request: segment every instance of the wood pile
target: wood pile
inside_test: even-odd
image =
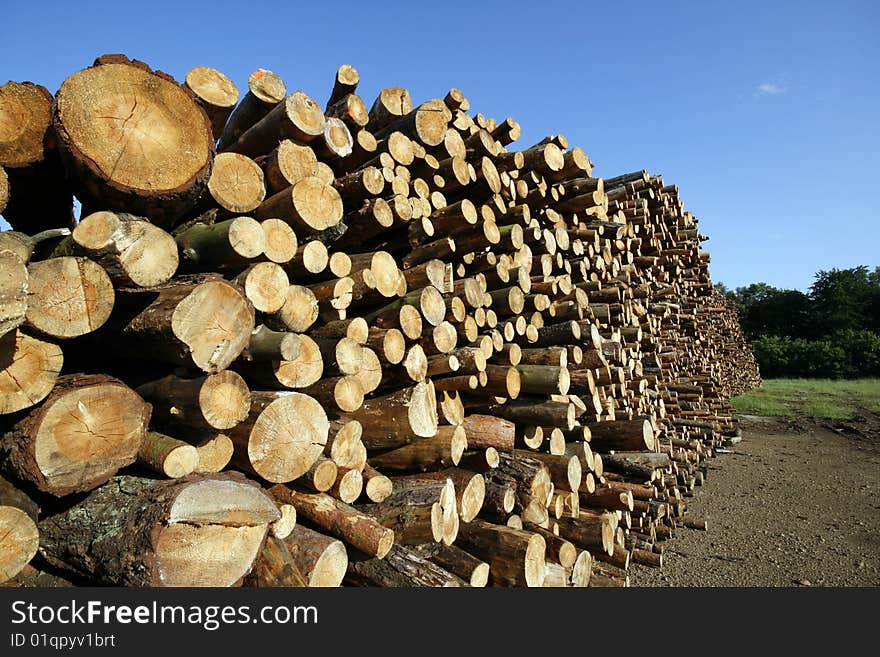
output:
[[[416,105],[404,87],[385,88],[370,106],[357,93],[359,75],[352,66],[340,66],[325,104],[289,87],[271,70],[256,69],[242,93],[224,74],[205,66],[191,70],[182,84],[136,60],[111,54],[67,78],[55,96],[32,82],[0,86],[0,206],[14,230],[0,234],[0,465],[0,579],[12,584],[323,586],[625,586],[629,562],[661,566],[664,540],[683,527],[706,529],[686,508],[716,448],[737,429],[727,397],[760,381],[730,306],[713,289],[696,217],[684,210],[677,187],[643,171],[603,179],[593,176],[591,160],[559,134],[520,149],[518,122],[469,113],[469,101],[458,89]],[[82,205],[81,220],[73,222],[73,195]]]

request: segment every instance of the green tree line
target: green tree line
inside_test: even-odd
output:
[[[819,271],[807,293],[796,290],[779,289],[764,283],[756,283],[730,291],[722,283],[716,286],[737,305],[744,334],[751,344],[764,378],[799,377],[860,378],[880,375],[880,267],[859,266],[854,268]]]

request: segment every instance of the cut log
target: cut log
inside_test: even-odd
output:
[[[290,482],[306,473],[321,454],[327,439],[329,428],[326,412],[316,400],[302,393],[256,391],[251,394],[251,412],[243,422],[228,432],[236,448],[234,460],[239,466],[251,470],[267,481],[274,483]]]
[[[54,387],[63,364],[63,354],[60,347],[52,343],[33,337],[19,329],[11,331],[0,337],[0,415],[12,413],[31,407],[44,399]]]
[[[73,199],[56,146],[57,141],[51,131],[52,96],[46,88],[29,82],[19,83],[10,81],[0,87],[0,171],[0,207],[4,217],[14,229],[33,234],[46,229],[73,227]]]
[[[336,190],[317,177],[309,176],[301,179],[291,186],[266,199],[255,211],[255,216],[261,219],[276,218],[288,222],[300,237],[311,236],[338,225],[342,218],[343,212],[342,200]]]
[[[525,531],[497,525],[478,519],[462,526],[459,535],[459,546],[490,564],[490,583],[497,586],[504,585],[542,587],[545,575],[545,561],[546,545],[544,539],[540,535]]]
[[[256,157],[270,153],[282,139],[290,139],[303,143],[307,143],[322,135],[325,127],[325,115],[316,102],[303,92],[298,90],[279,103],[263,118],[240,136],[236,142],[224,149],[252,157]]]
[[[460,426],[439,426],[435,437],[418,439],[411,443],[371,457],[370,461],[373,466],[390,471],[423,471],[449,467],[457,465],[468,444],[466,429]]]
[[[313,494],[303,493],[282,485],[276,485],[269,491],[278,502],[291,504],[297,508],[298,515],[362,552],[380,559],[387,555],[394,541],[394,532],[386,528],[369,516],[359,512],[352,507],[326,494]]]
[[[4,479],[0,477],[0,537],[0,584],[17,576],[36,554],[39,546],[39,532],[37,526],[39,508],[30,498]]]
[[[271,71],[260,68],[250,74],[248,81],[248,91],[230,116],[218,140],[218,150],[227,150],[230,145],[237,141],[240,136],[264,117],[277,105],[284,100],[286,93],[286,88],[280,77]]]
[[[118,336],[135,350],[129,354],[134,357],[147,357],[185,366],[194,366],[210,374],[226,368],[246,347],[254,327],[254,310],[239,289],[215,275],[201,282],[184,278],[172,280],[164,286],[147,290],[129,290],[119,295],[121,303],[140,309],[131,319],[123,318],[124,324]]]
[[[56,247],[53,256],[84,255],[99,263],[115,284],[122,286],[152,287],[166,283],[177,271],[179,261],[177,244],[171,235],[144,219],[129,214],[101,211],[89,215],[80,221],[69,237]]]
[[[53,123],[65,163],[78,186],[77,195],[87,206],[142,215],[159,224],[169,225],[193,206],[205,188],[211,170],[214,142],[210,124],[204,112],[181,86],[164,73],[151,71],[145,64],[117,55],[98,58],[94,66],[76,73],[65,80],[57,94],[53,114]]]
[[[373,502],[377,503],[381,503],[391,495],[393,491],[393,484],[392,480],[377,470],[369,464],[366,464],[363,471],[363,476],[366,482],[365,487],[365,492],[368,499]]]
[[[148,431],[145,436],[144,441],[138,453],[138,461],[152,470],[172,479],[186,476],[194,472],[199,462],[199,453],[193,445],[154,431]]]
[[[655,433],[649,420],[614,420],[587,425],[592,433],[591,444],[593,449],[604,452],[611,451],[653,451],[656,445]]]
[[[233,214],[245,214],[259,207],[266,195],[266,189],[263,172],[253,160],[238,153],[220,153],[214,158],[213,167],[207,185],[208,194],[212,203]]]
[[[348,584],[364,586],[403,587],[458,587],[464,585],[461,579],[425,558],[406,546],[394,545],[385,559],[377,559],[351,558],[345,580]]]
[[[490,568],[488,564],[455,545],[447,545],[440,543],[417,546],[416,551],[421,555],[453,574],[458,576],[471,587],[485,587],[488,581]]]
[[[58,338],[68,338],[77,337],[95,331],[107,321],[114,306],[115,296],[111,280],[101,265],[87,258],[63,257],[34,262],[28,265],[28,308],[25,316],[27,325],[47,335]]]
[[[365,400],[363,406],[355,412],[347,414],[349,418],[359,421],[363,428],[362,440],[367,449],[387,449],[401,446],[418,439],[436,436],[438,426],[437,403],[433,383],[429,381],[384,396]]]
[[[250,570],[267,534],[268,525],[280,516],[272,501],[260,488],[240,476],[224,475],[194,475],[181,480],[155,480],[126,477],[114,478],[68,511],[40,522],[41,543],[40,552],[53,565],[81,575],[103,585],[146,586],[237,586]]]
[[[406,89],[399,87],[391,87],[382,90],[370,110],[368,127],[370,131],[374,133],[411,112],[413,107],[410,94]]]
[[[251,261],[263,254],[266,246],[266,236],[261,224],[251,217],[238,217],[213,224],[197,223],[186,226],[175,233],[175,239],[179,248],[182,262],[187,268],[203,271],[217,268],[234,269],[242,269]]]
[[[66,375],[59,378],[52,392],[43,403],[18,421],[2,439],[3,450],[7,453],[5,467],[17,477],[32,483],[40,490],[57,496],[91,490],[109,479],[120,468],[133,463],[143,442],[150,415],[150,407],[132,390],[116,379],[97,375]]]
[[[340,541],[298,524],[284,542],[295,564],[304,576],[309,587],[339,587],[344,579],[348,566],[348,556],[344,544]]]
[[[245,381],[236,373],[227,370],[210,375],[187,379],[171,375],[139,386],[136,391],[153,406],[153,421],[162,426],[173,426],[209,430],[226,430],[235,426],[246,418],[250,410],[250,391]]]
[[[246,587],[304,587],[308,585],[304,575],[298,567],[284,542],[274,535],[269,535],[253,564],[252,569],[243,582]]]
[[[189,70],[185,77],[184,86],[191,91],[200,107],[204,110],[211,124],[213,137],[215,141],[219,138],[239,98],[239,91],[233,82],[221,72],[213,68],[201,66]]]

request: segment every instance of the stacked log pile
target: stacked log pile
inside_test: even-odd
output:
[[[324,105],[262,68],[250,75],[245,94],[214,68],[194,68],[182,83],[137,61],[113,54],[70,76],[55,95],[30,82],[0,86],[0,204],[13,230],[0,234],[0,407],[3,480],[0,489],[0,579],[23,585],[63,581],[117,585],[384,586],[621,586],[631,561],[660,567],[664,540],[680,527],[706,528],[687,513],[687,499],[704,480],[707,460],[737,426],[727,398],[760,380],[731,308],[713,289],[696,217],[684,210],[676,187],[644,171],[604,179],[593,176],[591,160],[559,134],[518,149],[519,124],[469,113],[469,101],[458,89],[416,105],[405,88],[385,88],[370,106],[357,94],[358,72],[342,65]],[[79,223],[72,223],[73,194],[83,204]]]

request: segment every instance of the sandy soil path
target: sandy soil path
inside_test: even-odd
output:
[[[710,464],[706,483],[689,502],[689,513],[710,519],[707,533],[683,529],[667,543],[663,570],[632,565],[630,577],[632,586],[880,586],[880,432],[876,431],[878,417],[868,418],[862,425],[793,423],[775,419],[746,416],[743,420],[743,441],[732,448],[733,454],[722,454]]]

